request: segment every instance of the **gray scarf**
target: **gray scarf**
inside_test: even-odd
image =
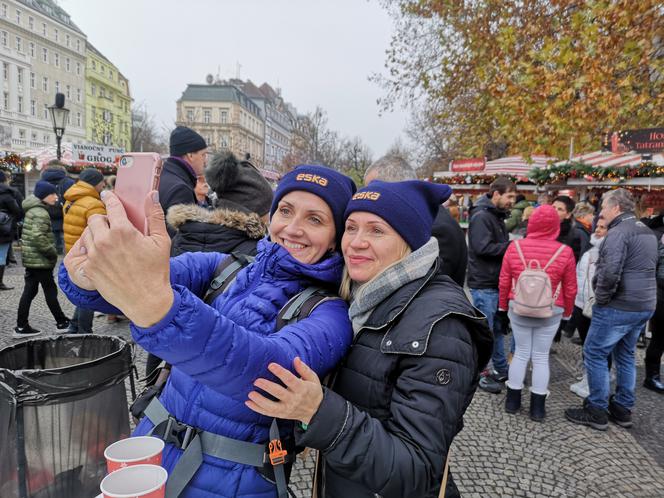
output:
[[[377,275],[374,279],[358,287],[354,291],[349,310],[349,314],[352,324],[354,335],[358,333],[368,319],[375,307],[395,291],[408,283],[421,278],[425,276],[439,255],[438,241],[432,237],[427,243],[397,263]]]

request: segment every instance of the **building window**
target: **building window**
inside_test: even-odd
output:
[[[25,129],[19,129],[19,139],[24,140],[26,135]]]
[[[5,110],[9,110],[9,94],[8,92],[4,92],[3,97],[4,95],[4,108]]]
[[[48,144],[49,142],[49,135],[45,134],[43,136],[43,143]]]
[[[222,148],[228,148],[229,146],[228,134],[222,134],[221,137],[221,142],[220,144]]]
[[[22,40],[21,38],[17,36],[16,39],[16,48],[17,52],[22,53]]]
[[[79,88],[78,87],[76,91],[77,95],[77,102],[80,103],[81,101],[81,89]]]
[[[19,26],[21,23],[21,15],[22,15],[21,11],[17,9],[16,12],[16,22]]]
[[[31,140],[32,142],[36,142],[37,140],[37,134],[36,132],[32,132],[31,135]]]
[[[55,94],[60,93],[60,83],[61,82],[57,81],[55,83]]]
[[[92,60],[91,63],[93,71],[94,70],[96,70],[96,61]]]
[[[30,57],[34,58],[35,56],[35,46],[34,42],[30,42],[29,45],[29,53]]]
[[[101,97],[105,97],[105,88],[102,86],[100,86],[99,91],[99,96]]]
[[[43,107],[43,119],[49,120],[49,113],[47,104],[44,104]],[[43,141],[46,142],[46,140]]]
[[[3,3],[2,6],[2,17],[7,18],[8,7],[7,4]]]
[[[227,123],[228,115],[227,111],[223,110],[221,112],[220,121],[222,124],[226,124]]]
[[[56,28],[54,28],[54,38],[55,42],[59,42],[59,30]]]
[[[3,64],[3,78],[6,82],[9,78],[9,64],[5,62]]]
[[[66,85],[66,96],[68,100],[71,99],[71,89],[70,85]]]
[[[19,113],[23,113],[23,96],[18,96],[17,105],[17,109]]]
[[[91,86],[91,94],[92,96],[96,96],[96,86],[97,85],[93,84]]]
[[[79,52],[80,52],[80,40],[77,39],[76,42],[76,51]]]
[[[28,20],[29,28],[31,31],[34,30],[34,18],[30,16],[29,16]]]
[[[71,35],[67,34],[65,36],[65,41],[66,47],[70,47],[70,36]]]
[[[113,71],[109,69],[109,79],[113,80]]]
[[[8,33],[5,31],[0,31],[0,42],[1,42],[3,46],[7,47],[8,43]]]
[[[71,62],[69,58],[66,58],[65,61],[65,68],[67,72],[70,72],[71,67],[70,66]]]
[[[35,117],[36,115],[36,102],[35,100],[31,100],[31,116]],[[36,137],[34,140],[36,141]]]
[[[103,75],[105,75],[105,66],[102,64],[100,67],[100,73]]]
[[[54,53],[54,63],[56,67],[60,67],[60,57],[58,53]]]
[[[42,23],[42,34],[45,38],[47,35],[47,25],[46,23]]]
[[[76,73],[79,77],[81,74],[81,66],[80,62],[77,62],[76,65]]]
[[[205,124],[209,124],[210,122],[210,114],[211,114],[210,110],[206,109],[205,111],[204,109],[204,122]]]
[[[77,112],[76,119],[76,125],[79,127],[83,126],[82,125],[82,117],[80,112]]]
[[[23,83],[23,68],[17,68],[17,80],[19,85],[22,85]]]
[[[47,48],[43,48],[42,51],[42,62],[48,64],[48,50]]]
[[[49,85],[48,82],[48,77],[43,77],[42,88],[42,89],[44,92],[48,92]]]
[[[187,121],[189,122],[193,122],[194,120],[194,110],[192,109],[187,109],[186,111]]]
[[[30,88],[35,89],[36,82],[35,84],[35,82],[36,78],[35,73],[31,72],[30,75]]]

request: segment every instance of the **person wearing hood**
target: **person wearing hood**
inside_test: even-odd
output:
[[[249,161],[239,161],[232,152],[221,152],[213,156],[205,172],[207,182],[216,195],[215,209],[211,210],[191,204],[178,204],[169,208],[166,219],[169,226],[177,230],[172,242],[171,255],[176,256],[186,252],[217,252],[229,254],[235,251],[247,255],[256,255],[258,241],[267,234],[267,221],[274,194],[269,184],[257,169]]]
[[[13,239],[15,223],[19,220],[22,215],[22,211],[16,200],[9,183],[9,177],[2,171],[0,171],[0,211],[6,215],[6,219],[4,224],[0,226],[0,291],[14,289],[6,285],[3,281],[5,268],[7,264],[7,260]]]
[[[64,240],[64,217],[63,212],[64,194],[76,182],[72,178],[68,176],[65,168],[59,160],[52,160],[47,165],[46,169],[43,170],[40,176],[41,180],[46,181],[55,187],[58,199],[52,206],[47,204],[46,208],[51,218],[52,229],[54,234],[57,253],[61,256],[64,252],[65,247]]]
[[[343,212],[356,187],[351,179],[325,166],[302,165],[285,175],[280,182],[270,209],[270,236],[259,241],[255,260],[240,270],[225,291],[205,299],[219,268],[232,256],[215,252],[189,252],[170,258],[170,240],[156,191],[150,193],[145,204],[149,233],[145,235],[131,225],[118,198],[111,191],[103,194],[108,216],[92,216],[87,230],[66,256],[59,275],[60,286],[73,303],[107,313],[125,314],[132,322],[131,331],[135,342],[173,366],[159,398],[153,398],[133,435],[153,434],[166,439],[162,463],[168,472],[167,495],[183,498],[276,497],[279,490],[272,479],[288,469],[296,457],[291,442],[294,423],[279,421],[257,415],[243,404],[257,377],[272,376],[266,366],[271,362],[290,365],[297,356],[310,365],[314,375],[325,376],[344,356],[353,338],[346,302],[329,294],[296,322],[279,327],[280,312],[289,301],[315,285],[333,291],[339,288],[344,262],[338,250],[343,228]],[[276,446],[286,451],[286,455],[276,452]],[[167,427],[182,438],[175,437]]]
[[[505,410],[512,415],[521,408],[521,396],[528,363],[532,360],[532,373],[530,409],[530,418],[535,421],[542,421],[545,417],[545,401],[548,394],[549,373],[549,353],[554,336],[562,319],[567,321],[572,313],[577,287],[575,272],[576,265],[572,250],[557,241],[560,229],[560,222],[555,209],[547,204],[535,209],[529,220],[526,238],[521,240],[512,242],[505,253],[500,275],[500,285],[499,312],[496,319],[504,320],[509,317],[515,341],[515,353],[510,364],[508,379],[506,383],[507,391]],[[526,268],[532,268],[535,261],[548,275],[555,300],[552,316],[547,318],[533,318],[518,314],[514,307],[514,284]]]
[[[64,232],[65,252],[68,252],[80,237],[87,226],[89,218],[95,214],[106,215],[106,210],[99,193],[105,189],[105,181],[103,175],[95,168],[86,168],[79,175],[78,181],[64,193],[65,201],[63,208],[64,218]],[[92,333],[94,313],[91,309],[77,307],[75,311],[67,333]]]
[[[40,284],[44,293],[47,305],[55,320],[57,329],[65,329],[69,327],[69,319],[64,315],[57,298],[58,291],[53,276],[53,269],[57,261],[57,252],[49,214],[46,207],[55,205],[57,201],[56,188],[51,183],[41,180],[36,183],[32,194],[23,201],[23,208],[25,215],[22,236],[22,262],[25,269],[25,285],[19,303],[17,319],[17,325],[14,330],[14,337],[19,338],[37,335],[42,332],[29,326],[29,314],[32,301],[37,294]]]
[[[354,332],[353,346],[334,376],[331,386],[323,388],[318,379],[302,361],[295,360],[294,367],[299,376],[290,374],[290,363],[272,364],[269,369],[287,388],[263,378],[256,380],[255,387],[279,400],[268,399],[257,391],[250,393],[247,405],[260,414],[299,421],[295,431],[297,445],[320,450],[320,466],[316,474],[323,477],[313,485],[318,497],[389,498],[438,498],[450,445],[463,426],[463,416],[476,391],[480,368],[488,361],[492,348],[492,338],[485,317],[470,304],[462,288],[441,271],[437,239],[431,235],[432,225],[441,205],[451,194],[450,186],[420,181],[386,182],[374,180],[355,194],[346,209],[342,249],[346,266],[340,295],[351,299],[349,312]],[[445,496],[459,496],[453,481],[449,476]]]
[[[592,307],[594,303],[594,291],[592,286],[592,282],[595,272],[597,262],[599,258],[599,247],[608,232],[606,220],[599,218],[596,227],[595,232],[591,235],[590,240],[591,248],[583,254],[577,266],[577,292],[573,314],[573,320],[579,333],[582,348],[583,346],[591,323]],[[582,379],[578,382],[571,385],[570,390],[585,400],[589,393],[587,375],[584,367]],[[611,359],[609,356],[609,364]]]
[[[504,346],[505,331],[499,328],[500,324],[494,323],[494,317],[498,307],[498,296],[499,278],[503,256],[509,244],[509,236],[505,223],[507,217],[516,197],[516,185],[505,177],[499,177],[490,185],[488,193],[482,196],[471,210],[468,234],[468,265],[467,280],[474,305],[486,316],[495,338],[493,347],[492,366],[480,382],[480,388],[493,393],[499,393],[502,389],[502,384],[507,378],[508,364]]]

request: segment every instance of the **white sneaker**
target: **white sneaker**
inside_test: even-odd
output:
[[[573,384],[570,387],[570,391],[580,397],[584,399],[589,396],[589,389],[587,377],[588,376],[584,375],[581,381]]]

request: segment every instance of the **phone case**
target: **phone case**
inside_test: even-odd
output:
[[[132,224],[143,233],[147,235],[147,222],[145,214],[145,200],[149,192],[158,189],[160,176],[162,168],[162,162],[158,153],[129,153],[123,155],[119,162],[114,192],[120,199]]]

